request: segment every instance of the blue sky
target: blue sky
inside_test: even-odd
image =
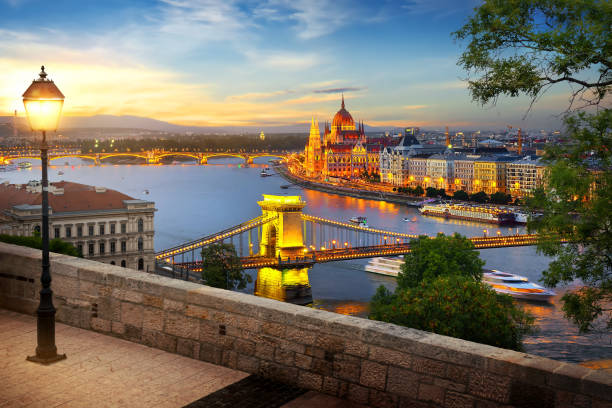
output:
[[[566,108],[568,95],[563,89],[548,93],[525,120],[528,101],[503,99],[494,107],[483,108],[472,102],[462,78],[467,75],[455,64],[462,48],[452,40],[450,33],[460,28],[479,1],[469,0],[396,0],[348,1],[292,0],[238,1],[227,0],[75,1],[0,0],[0,71],[4,73],[0,83],[0,115],[21,108],[20,96],[43,63],[66,97],[65,115],[103,114],[144,116],[179,124],[202,125],[270,126],[309,122],[312,115],[321,121],[330,120],[339,105],[340,93],[344,91],[347,107],[354,117],[372,125],[440,127],[503,128],[508,124],[525,127],[557,127],[559,120],[555,115]]]

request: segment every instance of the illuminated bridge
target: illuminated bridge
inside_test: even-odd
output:
[[[159,264],[169,267],[198,272],[202,271],[201,248],[216,242],[229,242],[234,245],[245,269],[276,268],[304,268],[316,263],[383,256],[394,256],[409,253],[411,240],[418,238],[418,235],[390,231],[331,220],[301,213],[306,203],[298,196],[278,196],[264,195],[264,200],[258,202],[262,210],[261,216],[222,231],[157,253],[156,258]],[[491,237],[483,236],[470,238],[476,249],[480,249],[535,245],[537,241],[538,235],[496,235]]]
[[[70,150],[51,150],[48,156],[50,161],[69,158],[78,158],[92,160],[96,165],[100,165],[104,159],[123,157],[142,159],[143,163],[150,164],[159,164],[165,158],[175,157],[176,158],[184,158],[196,161],[199,164],[207,164],[208,160],[212,158],[219,158],[234,157],[243,160],[245,164],[252,164],[255,158],[264,157],[271,157],[286,160],[289,154],[285,152],[254,152],[250,153],[242,152],[185,152],[163,151],[119,152],[97,153],[83,153],[80,151],[74,149]],[[10,152],[0,152],[0,164],[7,164],[19,159],[40,160],[40,152],[37,150],[30,151]]]

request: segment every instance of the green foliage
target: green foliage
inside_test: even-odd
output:
[[[429,197],[446,197],[446,193],[444,189],[437,189],[433,187],[427,187],[426,192],[426,196]]]
[[[478,203],[485,203],[489,201],[489,198],[487,194],[482,191],[469,195],[470,200]]]
[[[244,289],[248,283],[252,282],[252,277],[244,272],[239,258],[236,253],[235,247],[231,244],[220,243],[207,246],[202,249],[202,256],[203,264],[202,279],[206,285],[229,290],[236,289]]]
[[[16,236],[0,234],[0,242],[29,247],[37,249],[42,249],[42,240],[38,234],[35,236]],[[61,240],[62,239],[53,239],[49,241],[49,248],[50,252],[58,253],[76,257],[82,257],[82,255],[78,250],[78,249],[71,244]]]
[[[534,101],[551,85],[564,82],[578,87],[573,96],[579,95],[590,103],[599,103],[610,90],[612,83],[612,4],[607,0],[485,0],[483,4],[475,9],[475,13],[461,29],[453,33],[454,39],[469,42],[457,63],[473,76],[469,81],[469,88],[474,100],[484,104],[495,102],[500,95],[515,97],[523,94],[528,96]]]
[[[480,280],[482,276],[482,269],[484,262],[479,258],[479,254],[470,240],[458,234],[446,236],[442,233],[433,239],[423,236],[411,242],[412,251],[404,257],[405,262],[397,278],[398,288],[416,287],[424,280],[431,280],[439,276],[460,275],[476,280]]]
[[[431,280],[419,282],[418,286],[396,290],[394,295],[381,285],[372,300],[370,318],[445,335],[494,346],[518,350],[522,350],[522,337],[532,331],[533,318],[514,304],[510,296],[497,294],[485,284],[464,276],[450,275],[452,276],[439,276]]]
[[[509,203],[513,200],[512,199],[511,195],[501,192],[494,192],[490,197],[490,202],[496,204],[500,204],[504,205]]]
[[[573,144],[555,146],[547,151],[545,158],[550,164],[547,170],[547,186],[537,189],[527,205],[544,215],[529,222],[528,226],[531,231],[537,231],[541,236],[538,248],[540,252],[555,258],[543,274],[543,284],[554,287],[559,284],[566,284],[578,279],[584,283],[584,287],[566,293],[562,299],[564,312],[583,332],[597,328],[598,317],[602,317],[608,329],[612,328],[612,231],[612,110],[608,109],[593,115],[581,113],[565,120],[569,132],[572,137]],[[560,235],[570,241],[564,244],[555,238]]]
[[[413,190],[413,195],[418,196],[423,196],[425,192],[421,186],[416,186]]]
[[[454,192],[453,197],[455,199],[465,201],[469,200],[469,195],[464,190],[461,190]]]

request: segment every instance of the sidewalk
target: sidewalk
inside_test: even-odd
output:
[[[56,327],[56,343],[59,353],[67,353],[67,359],[48,366],[41,365],[26,361],[26,356],[34,354],[36,343],[36,317],[0,309],[0,407],[63,407],[182,407],[246,378],[249,374],[170,353],[135,343],[58,323]],[[314,392],[308,392],[285,405],[289,408],[318,407],[341,408],[358,407],[349,402]]]

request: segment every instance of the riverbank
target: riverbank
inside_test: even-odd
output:
[[[424,199],[416,197],[408,197],[402,194],[378,191],[361,190],[356,188],[331,185],[326,183],[319,183],[301,178],[289,173],[288,169],[282,165],[274,167],[278,174],[286,180],[301,187],[323,192],[333,194],[348,196],[358,198],[382,201],[414,207],[418,207]]]

